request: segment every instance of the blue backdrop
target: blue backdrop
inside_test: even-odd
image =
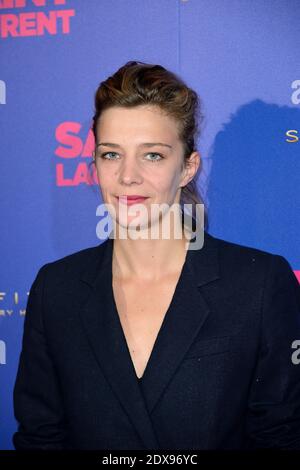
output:
[[[0,449],[12,449],[11,437],[16,428],[12,403],[12,394],[21,346],[24,316],[29,289],[38,270],[43,264],[84,248],[102,243],[95,234],[99,218],[95,211],[102,198],[96,183],[87,173],[93,143],[90,131],[94,93],[99,83],[129,60],[161,64],[180,75],[201,97],[205,118],[198,148],[202,155],[204,168],[199,182],[208,208],[210,233],[221,238],[286,256],[300,280],[300,227],[299,216],[300,160],[300,72],[299,65],[300,43],[300,0],[17,0],[0,0],[0,87],[1,209],[2,219],[1,233],[0,334]]]

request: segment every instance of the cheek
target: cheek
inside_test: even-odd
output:
[[[170,172],[169,174],[164,176],[164,178],[159,178],[156,185],[159,191],[159,192],[164,193],[172,194],[172,195],[176,193],[179,185],[179,176],[175,173],[176,174]]]
[[[107,187],[108,189],[112,182],[113,184],[114,178],[113,173],[111,168],[104,166],[99,165],[99,166],[96,167],[97,171],[97,174],[100,185],[103,188]]]
[[[177,190],[176,182],[173,180],[165,181],[167,180],[161,180],[157,185],[155,189],[156,189],[156,193],[158,197],[161,201],[168,202],[172,202],[176,194]]]

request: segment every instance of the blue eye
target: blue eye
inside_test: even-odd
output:
[[[158,162],[162,160],[164,158],[161,154],[152,152],[147,154],[148,155],[154,155],[159,157],[160,158],[152,159],[148,159],[148,161],[154,162]],[[112,154],[117,155],[117,153],[115,152],[105,152],[100,155],[101,158],[109,160],[116,160],[116,158],[113,158],[107,157],[107,155]]]
[[[116,154],[116,152],[105,152],[107,153],[103,153],[99,156],[101,156],[101,158],[109,160],[114,160],[114,158],[107,158],[106,155],[111,154]]]
[[[153,162],[157,162],[162,160],[164,158],[161,154],[157,153],[154,153],[150,152],[152,153],[148,153],[148,155],[155,155],[161,157],[158,159],[154,159],[156,160],[150,159],[149,161]]]

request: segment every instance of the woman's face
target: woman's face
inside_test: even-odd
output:
[[[172,118],[163,114],[157,106],[142,105],[132,108],[113,107],[104,111],[97,122],[97,137],[95,157],[97,173],[104,204],[110,204],[114,207],[117,223],[125,227],[137,216],[129,213],[138,206],[124,204],[119,197],[137,195],[147,197],[141,202],[147,211],[146,220],[143,215],[139,217],[140,227],[149,227],[158,221],[160,217],[151,217],[151,205],[165,203],[171,208],[172,204],[180,202],[181,187],[186,185],[193,177],[197,170],[199,163],[199,156],[197,152],[193,152],[191,160],[192,164],[183,169],[183,144],[179,141],[176,121]]]

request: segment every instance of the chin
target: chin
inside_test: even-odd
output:
[[[138,224],[135,221],[136,217],[130,217],[126,218],[118,217],[117,216],[116,223],[122,229],[126,230],[129,233],[128,237],[131,238],[130,233],[132,233],[134,238],[135,233],[139,234],[141,231],[145,230],[149,230],[155,223],[142,218],[141,219]],[[148,234],[148,240],[151,236],[151,234]],[[135,238],[139,238],[138,236]]]

